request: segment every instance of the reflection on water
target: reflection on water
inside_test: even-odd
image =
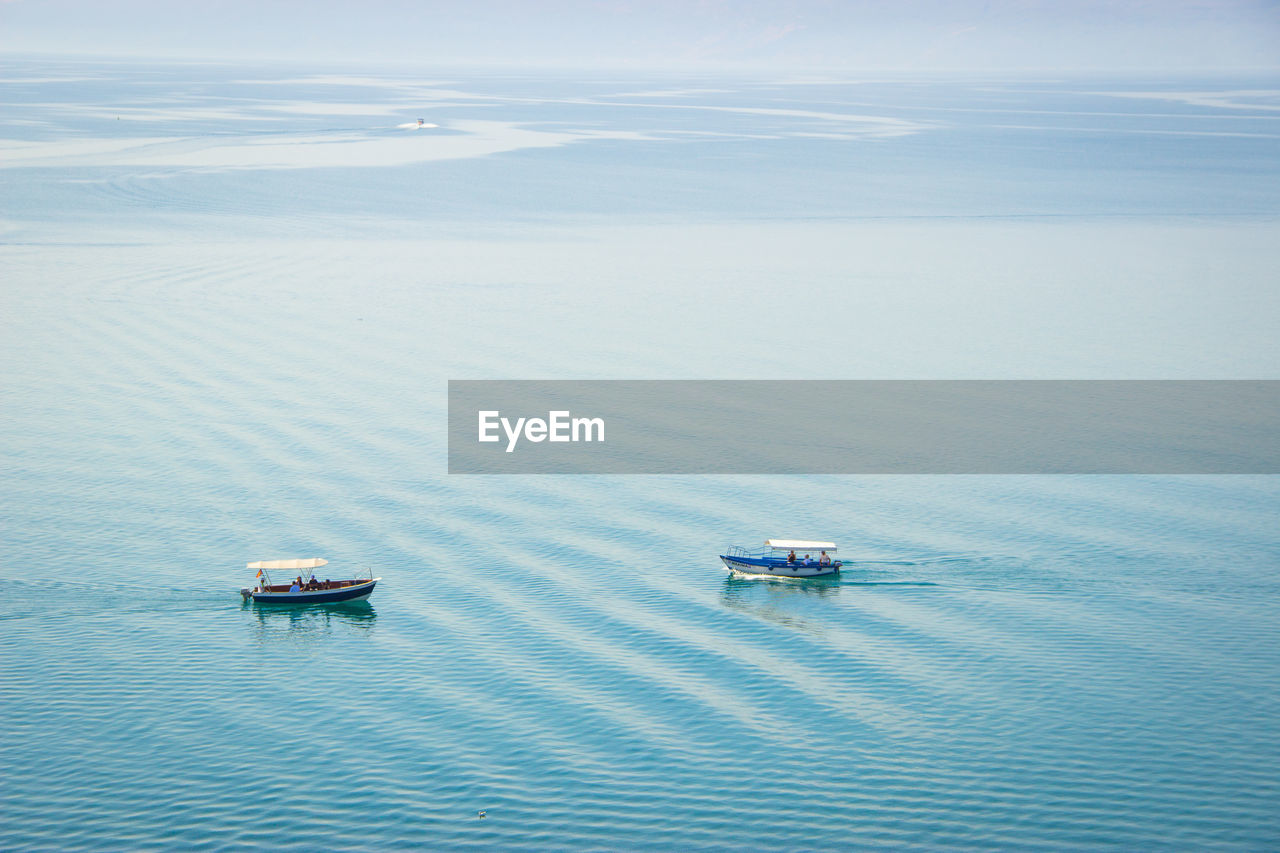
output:
[[[805,610],[810,602],[838,595],[841,584],[839,576],[801,579],[765,577],[750,577],[731,575],[725,579],[721,592],[721,601],[724,606],[753,617],[820,636],[823,632],[819,623],[806,617]]]
[[[376,623],[376,611],[368,600],[321,605],[287,606],[254,604],[249,602],[242,604],[241,609],[252,613],[256,621],[259,640],[284,637],[293,640],[309,641],[313,639],[338,634],[356,634],[371,631]]]

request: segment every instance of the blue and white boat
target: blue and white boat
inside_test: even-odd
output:
[[[241,593],[246,602],[250,600],[260,604],[327,604],[363,600],[369,597],[380,578],[373,578],[371,570],[368,577],[336,580],[318,580],[313,570],[327,565],[328,561],[322,558],[310,558],[249,562],[247,568],[257,570],[256,580],[257,585],[251,588],[242,588]],[[269,571],[299,572],[292,581],[283,584],[273,583]]]
[[[720,558],[731,571],[742,574],[800,578],[819,577],[839,574],[842,563],[836,558],[837,548],[833,542],[804,540],[766,539],[763,548],[752,551],[739,546],[731,546]]]

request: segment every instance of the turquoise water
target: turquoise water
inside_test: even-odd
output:
[[[1271,378],[1280,373],[1275,80],[584,79],[302,68],[166,67],[22,61],[4,67],[0,204],[0,580],[0,846],[5,849],[300,848],[697,849],[952,848],[1274,849],[1280,842],[1279,483],[1268,477],[456,477],[445,475],[445,382],[451,378]],[[383,581],[367,606],[268,611],[240,604],[247,560],[324,555],[334,572],[371,566]],[[716,553],[771,536],[834,538],[849,566],[838,580],[797,583],[726,579]],[[818,328],[839,344],[818,349],[768,345],[766,331]]]

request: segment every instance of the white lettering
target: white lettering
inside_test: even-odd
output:
[[[481,442],[496,442],[500,440],[498,434],[490,435],[489,431],[498,428],[499,424],[490,420],[491,418],[495,418],[499,415],[499,411],[479,411],[479,436],[478,440]]]
[[[570,411],[558,410],[549,412],[549,421],[550,429],[549,440],[552,442],[566,442],[570,441],[570,436],[568,432]]]
[[[522,417],[517,420],[513,429],[508,418],[501,418],[502,426],[508,437],[508,445],[506,452],[512,452],[517,442],[520,431],[524,424],[526,419]]]
[[[522,437],[535,444],[547,440],[554,442],[604,441],[604,420],[600,418],[572,418],[567,410],[550,410],[548,419],[519,417],[513,421],[496,410],[478,411],[478,441],[483,442],[497,442],[502,439],[498,434],[499,426],[507,438],[505,452],[512,453]]]
[[[596,440],[602,442],[605,440],[604,435],[604,420],[601,418],[574,418],[572,421],[572,440],[576,442],[579,441],[585,441],[589,442]],[[579,432],[580,427],[584,428],[585,437],[580,439]],[[597,438],[592,439],[592,428],[595,427]]]

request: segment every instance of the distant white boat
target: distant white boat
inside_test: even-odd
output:
[[[398,128],[403,129],[420,129],[437,128],[439,125],[431,123],[426,123],[423,119],[419,118],[416,122],[410,122],[397,125]]]
[[[838,574],[843,564],[836,558],[837,548],[834,543],[825,541],[770,539],[764,541],[764,548],[753,551],[737,546],[731,546],[725,554],[720,555],[723,562],[731,571],[744,574],[799,578],[817,577]]]

